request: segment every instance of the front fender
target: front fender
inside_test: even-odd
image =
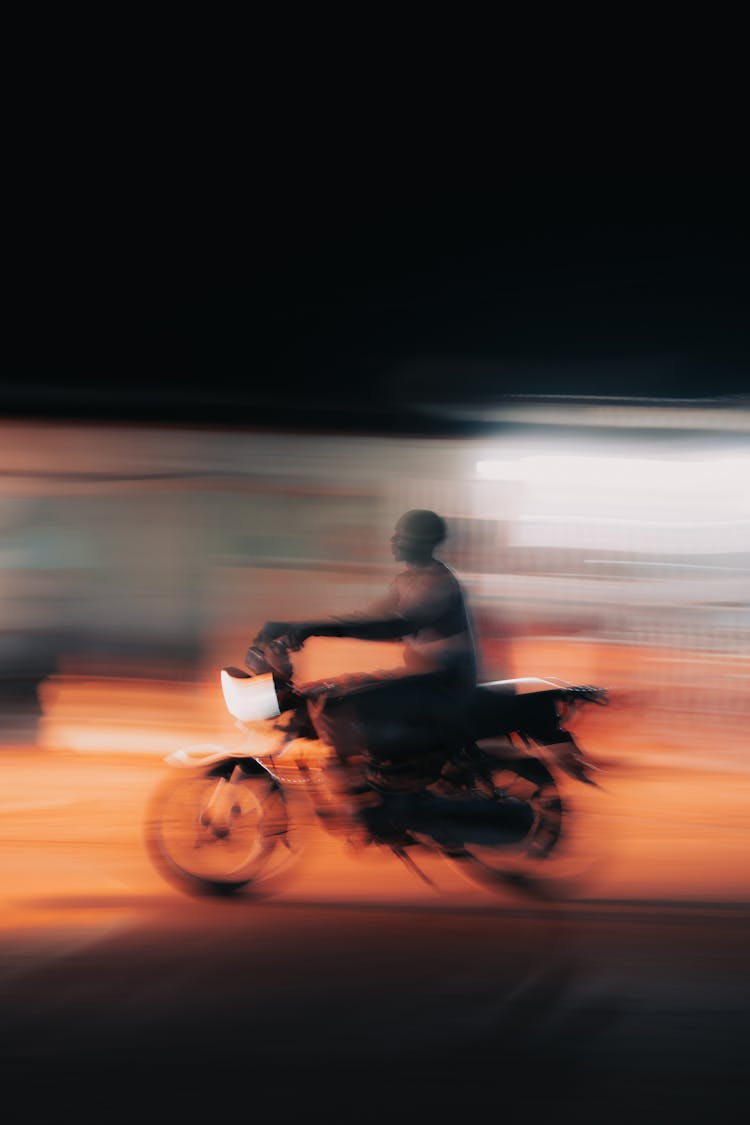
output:
[[[200,744],[184,747],[172,752],[164,759],[170,766],[185,769],[198,770],[226,764],[228,773],[231,766],[240,764],[246,774],[259,775],[263,774],[274,777],[262,762],[249,755],[238,753],[218,744]],[[221,769],[213,772],[223,772]]]
[[[165,757],[164,761],[173,766],[193,769],[214,764],[223,760],[230,760],[233,756],[226,747],[215,744],[197,744],[177,749]]]

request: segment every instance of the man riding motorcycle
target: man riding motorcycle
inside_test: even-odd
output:
[[[380,802],[376,791],[408,785],[431,787],[433,792],[448,796],[463,784],[462,768],[450,759],[458,747],[466,743],[471,706],[477,687],[477,656],[469,611],[460,585],[453,571],[433,554],[448,532],[444,520],[433,511],[418,509],[405,512],[397,522],[391,542],[394,558],[405,565],[393,580],[385,596],[365,613],[349,617],[303,622],[267,622],[254,639],[254,646],[278,640],[297,651],[309,637],[344,637],[373,641],[403,641],[404,666],[365,675],[343,676],[306,688],[310,697],[308,713],[319,739],[331,749],[337,797],[353,843],[366,841],[361,812]],[[549,746],[561,768],[578,778],[585,772],[586,764],[572,736],[560,730],[561,743]],[[481,791],[484,783],[474,773],[473,786]],[[246,660],[252,665],[254,651],[252,645]]]
[[[346,637],[371,641],[403,641],[404,666],[361,676],[343,676],[318,686],[308,711],[319,738],[330,746],[341,763],[375,762],[382,784],[387,784],[387,769],[410,770],[428,781],[437,779],[450,751],[461,738],[462,713],[476,687],[477,661],[472,626],[462,589],[453,571],[433,554],[448,532],[444,520],[433,511],[418,509],[407,511],[397,522],[391,541],[393,557],[406,565],[393,580],[384,597],[367,612],[350,617],[302,622],[267,622],[255,638],[254,645],[279,640],[297,651],[308,637]],[[350,775],[350,781],[343,783],[351,798],[350,807],[354,816],[358,807],[372,803],[373,788]]]

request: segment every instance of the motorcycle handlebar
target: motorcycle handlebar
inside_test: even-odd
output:
[[[277,638],[269,642],[261,642],[256,638],[246,652],[245,664],[254,674],[258,675],[271,670],[285,681],[291,679],[293,668],[290,657],[291,645],[286,644],[282,638]]]

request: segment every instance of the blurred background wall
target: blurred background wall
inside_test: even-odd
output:
[[[485,679],[517,674],[548,674],[609,684],[657,717],[712,713],[726,721],[747,716],[749,695],[750,451],[744,413],[672,410],[658,417],[646,407],[595,415],[563,410],[508,420],[481,436],[439,438],[256,432],[179,427],[4,422],[0,424],[0,677],[3,705],[2,738],[11,739],[37,715],[39,686],[53,676],[181,683],[214,683],[217,665],[237,663],[262,622],[340,613],[365,607],[395,572],[388,545],[394,521],[407,507],[433,507],[447,518],[451,534],[440,554],[463,578],[473,609]]]

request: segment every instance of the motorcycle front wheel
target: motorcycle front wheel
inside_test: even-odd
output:
[[[282,791],[265,772],[231,779],[225,767],[219,770],[170,774],[154,790],[147,808],[145,830],[146,851],[155,867],[165,880],[184,893],[192,895],[233,895],[241,890],[260,895],[272,894],[277,879],[296,857],[291,844],[288,812]]]

